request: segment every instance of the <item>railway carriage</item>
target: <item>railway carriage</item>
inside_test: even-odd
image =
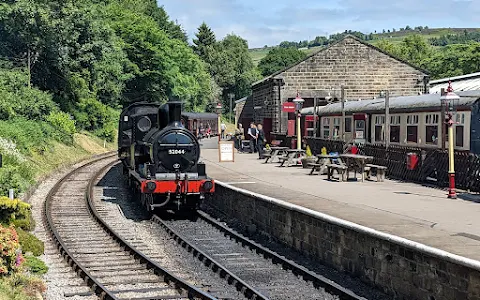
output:
[[[214,192],[214,182],[206,175],[205,163],[199,162],[200,154],[200,146],[195,135],[181,124],[181,102],[171,101],[163,105],[142,102],[133,104],[124,109],[120,117],[119,128],[118,155],[124,166],[124,172],[127,176],[130,187],[138,194],[143,205],[149,210],[159,209],[163,210],[188,211],[195,210],[205,196]]]
[[[202,138],[206,136],[206,132],[207,128],[210,128],[212,136],[218,135],[218,118],[217,114],[211,113],[202,113],[182,112],[182,124],[189,130],[198,138]]]
[[[428,148],[442,148],[442,143],[448,148],[448,131],[445,123],[439,94],[423,94],[425,95],[394,97],[390,97],[389,114],[390,144],[408,146]],[[385,99],[380,98],[371,100],[346,101],[344,106],[345,116],[345,142],[362,144],[362,143],[385,144],[385,129],[386,123],[385,114]],[[455,149],[480,154],[480,110],[479,105],[480,91],[466,91],[457,93],[460,97],[456,108],[457,112],[454,116],[454,141]],[[318,121],[317,128],[313,128],[313,107],[302,109],[304,134],[311,137],[316,129],[317,136],[323,139],[329,139],[338,140],[342,138],[341,128],[342,124],[342,108],[341,103],[335,103],[317,108]]]

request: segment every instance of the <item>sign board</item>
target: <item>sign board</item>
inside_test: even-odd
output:
[[[282,111],[285,112],[291,112],[289,113],[295,112],[295,103],[291,102],[284,102],[282,105]]]
[[[219,144],[219,162],[234,162],[234,149],[235,149],[233,141],[220,141]]]

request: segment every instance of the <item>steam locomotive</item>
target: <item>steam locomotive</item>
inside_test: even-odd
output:
[[[182,103],[178,101],[170,101],[163,105],[143,102],[131,104],[121,112],[119,123],[118,148],[118,155],[123,165],[123,172],[127,176],[129,185],[139,197],[142,204],[149,211],[156,210],[191,211],[196,209],[205,196],[214,192],[214,181],[207,177],[205,163],[199,162],[200,154],[200,145],[195,135],[183,126],[181,121],[182,109]]]

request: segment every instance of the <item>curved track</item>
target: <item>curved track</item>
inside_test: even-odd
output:
[[[158,216],[153,216],[153,221],[163,227],[181,246],[185,248],[207,265],[221,273],[230,281],[234,282],[238,286],[242,286],[249,298],[264,299],[333,299],[366,300],[366,299],[322,276],[308,270],[304,267],[297,264],[248,239],[220,223],[199,210],[198,215],[199,219],[195,221],[187,220],[180,220],[171,221],[163,219]]]
[[[116,159],[111,155],[90,162],[70,172],[59,181],[48,194],[45,203],[44,213],[47,226],[59,251],[69,264],[88,284],[101,299],[216,299],[211,296],[171,274],[144,255],[118,233],[112,230],[97,213],[91,198],[95,179],[105,170],[115,163]]]

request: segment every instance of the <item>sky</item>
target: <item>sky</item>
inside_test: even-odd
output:
[[[366,33],[404,27],[427,26],[431,28],[444,27],[480,27],[480,0],[317,0],[157,0],[160,6],[164,6],[171,19],[179,22],[189,35],[190,41],[194,36],[197,28],[202,22],[206,22],[214,31],[218,40],[231,33],[239,35],[248,41],[250,48],[276,45],[283,41],[290,41],[311,40],[320,35],[327,35],[348,30],[354,30]]]

